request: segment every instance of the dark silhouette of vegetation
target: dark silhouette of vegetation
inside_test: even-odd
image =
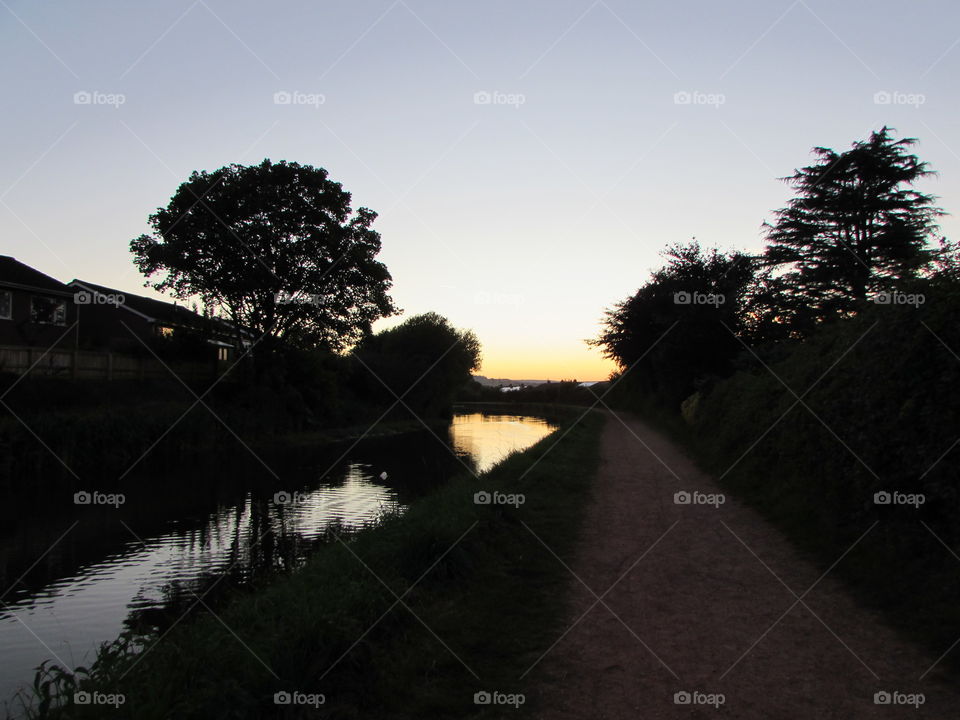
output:
[[[414,414],[433,416],[450,411],[455,394],[471,380],[470,372],[480,367],[480,343],[472,331],[457,330],[443,317],[434,312],[413,316],[398,326],[365,338],[354,350],[353,357],[359,367],[353,368],[355,384],[361,394],[374,399],[378,405],[390,406],[396,401]]]
[[[388,293],[392,279],[385,265],[375,259],[381,248],[380,235],[371,228],[377,213],[362,207],[353,213],[350,195],[321,168],[295,163],[265,161],[255,166],[228,165],[213,172],[195,172],[177,190],[168,205],[149,217],[154,235],[142,235],[130,243],[137,267],[147,276],[162,275],[149,285],[183,299],[200,297],[207,306],[222,312],[235,324],[267,339],[267,347],[282,343],[298,347],[344,350],[369,332],[372,322],[396,312]]]
[[[588,386],[583,386],[577,380],[548,381],[542,384],[521,386],[517,389],[505,391],[498,387],[484,386],[476,380],[472,380],[462,387],[456,398],[459,402],[478,402],[508,406],[525,405],[535,406],[566,405],[592,406],[607,387],[606,381]]]
[[[945,547],[960,545],[960,450],[955,440],[960,398],[960,330],[960,253],[956,244],[935,237],[940,209],[913,185],[931,174],[927,164],[907,152],[914,139],[894,140],[886,127],[844,153],[816,147],[817,162],[787,179],[799,193],[766,227],[768,245],[762,256],[735,265],[743,272],[731,278],[723,273],[739,255],[716,255],[712,265],[691,245],[686,260],[678,262],[675,249],[650,283],[609,311],[601,336],[595,341],[625,374],[609,402],[641,411],[684,442],[729,490],[759,509],[871,603],[886,611],[893,622],[926,643],[939,658],[960,633],[960,589],[954,557]],[[668,300],[673,288],[717,293],[722,276],[735,301],[684,318]],[[834,568],[834,563],[877,521],[866,537]]]
[[[819,322],[853,312],[871,293],[896,289],[909,279],[916,278],[930,260],[930,241],[937,230],[936,219],[944,213],[934,205],[934,197],[914,190],[914,184],[932,174],[926,163],[907,151],[917,142],[914,138],[894,139],[886,126],[865,141],[855,142],[850,150],[840,153],[825,147],[814,148],[817,161],[784,179],[796,192],[796,197],[776,213],[773,224],[765,224],[768,244],[762,262],[783,274],[768,277],[767,308],[770,323],[789,327],[792,332],[807,333]]]
[[[624,372],[629,371],[632,383],[643,393],[655,395],[664,403],[675,404],[712,379],[729,375],[734,358],[742,347],[738,337],[746,332],[746,302],[753,274],[753,260],[742,252],[722,253],[717,250],[703,251],[696,242],[685,245],[674,245],[666,251],[667,264],[653,273],[653,277],[632,296],[608,310],[600,337],[591,342],[602,349],[605,356],[614,360]]]

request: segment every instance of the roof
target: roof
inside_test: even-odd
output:
[[[0,285],[14,288],[32,290],[39,290],[57,294],[72,294],[72,290],[65,284],[9,256],[0,255]]]
[[[124,300],[118,305],[143,316],[148,320],[167,324],[195,326],[204,319],[200,315],[181,305],[134,294],[83,280],[75,279],[69,284],[79,286],[90,291],[108,295],[123,296]]]
[[[123,302],[117,305],[144,317],[147,321],[170,325],[197,327],[206,322],[210,322],[213,327],[219,326],[219,331],[223,333],[235,333],[234,325],[224,318],[216,317],[206,318],[182,305],[134,294],[83,280],[75,279],[69,284],[81,287],[89,291],[108,295],[123,296]],[[243,330],[244,335],[250,336],[249,331]]]

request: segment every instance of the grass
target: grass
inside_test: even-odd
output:
[[[523,673],[561,635],[569,573],[543,545],[568,558],[576,541],[592,479],[597,469],[602,416],[591,412],[578,423],[568,420],[557,432],[477,478],[463,474],[412,506],[405,514],[386,518],[380,526],[320,548],[301,570],[232,599],[213,613],[201,613],[175,626],[153,646],[156,638],[127,636],[105,647],[90,671],[73,676],[48,667],[39,672],[34,695],[47,705],[32,712],[32,716],[61,718],[132,717],[144,720],[167,718],[292,718],[317,716],[313,707],[274,704],[274,694],[282,691],[324,695],[323,718],[430,718],[493,717],[501,708],[473,704],[475,692],[524,693]],[[72,702],[74,690],[124,695],[120,711]],[[475,492],[523,493],[526,502],[517,506],[474,503]]]

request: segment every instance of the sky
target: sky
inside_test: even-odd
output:
[[[393,298],[404,314],[377,324],[385,328],[414,314],[433,310],[477,334],[483,345],[482,375],[520,379],[603,380],[614,367],[584,341],[598,334],[604,310],[646,283],[667,245],[695,238],[703,245],[759,251],[764,244],[760,224],[791,197],[781,178],[810,161],[814,145],[843,149],[885,124],[921,141],[915,151],[940,174],[920,185],[948,211],[960,212],[960,110],[956,82],[960,65],[960,6],[953,0],[760,0],[645,2],[622,0],[380,0],[257,2],[214,0],[39,2],[0,0],[3,161],[0,165],[0,251],[62,280],[78,278],[149,295],[127,249],[131,239],[149,230],[147,219],[192,172],[272,158],[323,167],[353,195],[353,206],[374,208],[383,245],[380,257],[394,276]],[[959,221],[951,215],[941,222],[945,235],[956,239]]]

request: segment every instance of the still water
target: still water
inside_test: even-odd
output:
[[[125,503],[118,507],[73,506],[66,511],[29,513],[5,521],[0,544],[0,699],[8,700],[33,678],[33,669],[47,658],[68,669],[91,663],[97,644],[114,639],[126,627],[167,622],[211,586],[255,582],[258,577],[295,568],[312,548],[329,539],[331,531],[351,531],[376,523],[384,513],[402,511],[419,497],[466,469],[481,473],[512,453],[530,446],[556,429],[544,419],[527,416],[485,413],[456,413],[445,434],[422,432],[327,448],[297,460],[250,458],[246,468],[210,472],[199,478],[142,477],[125,491]]]

